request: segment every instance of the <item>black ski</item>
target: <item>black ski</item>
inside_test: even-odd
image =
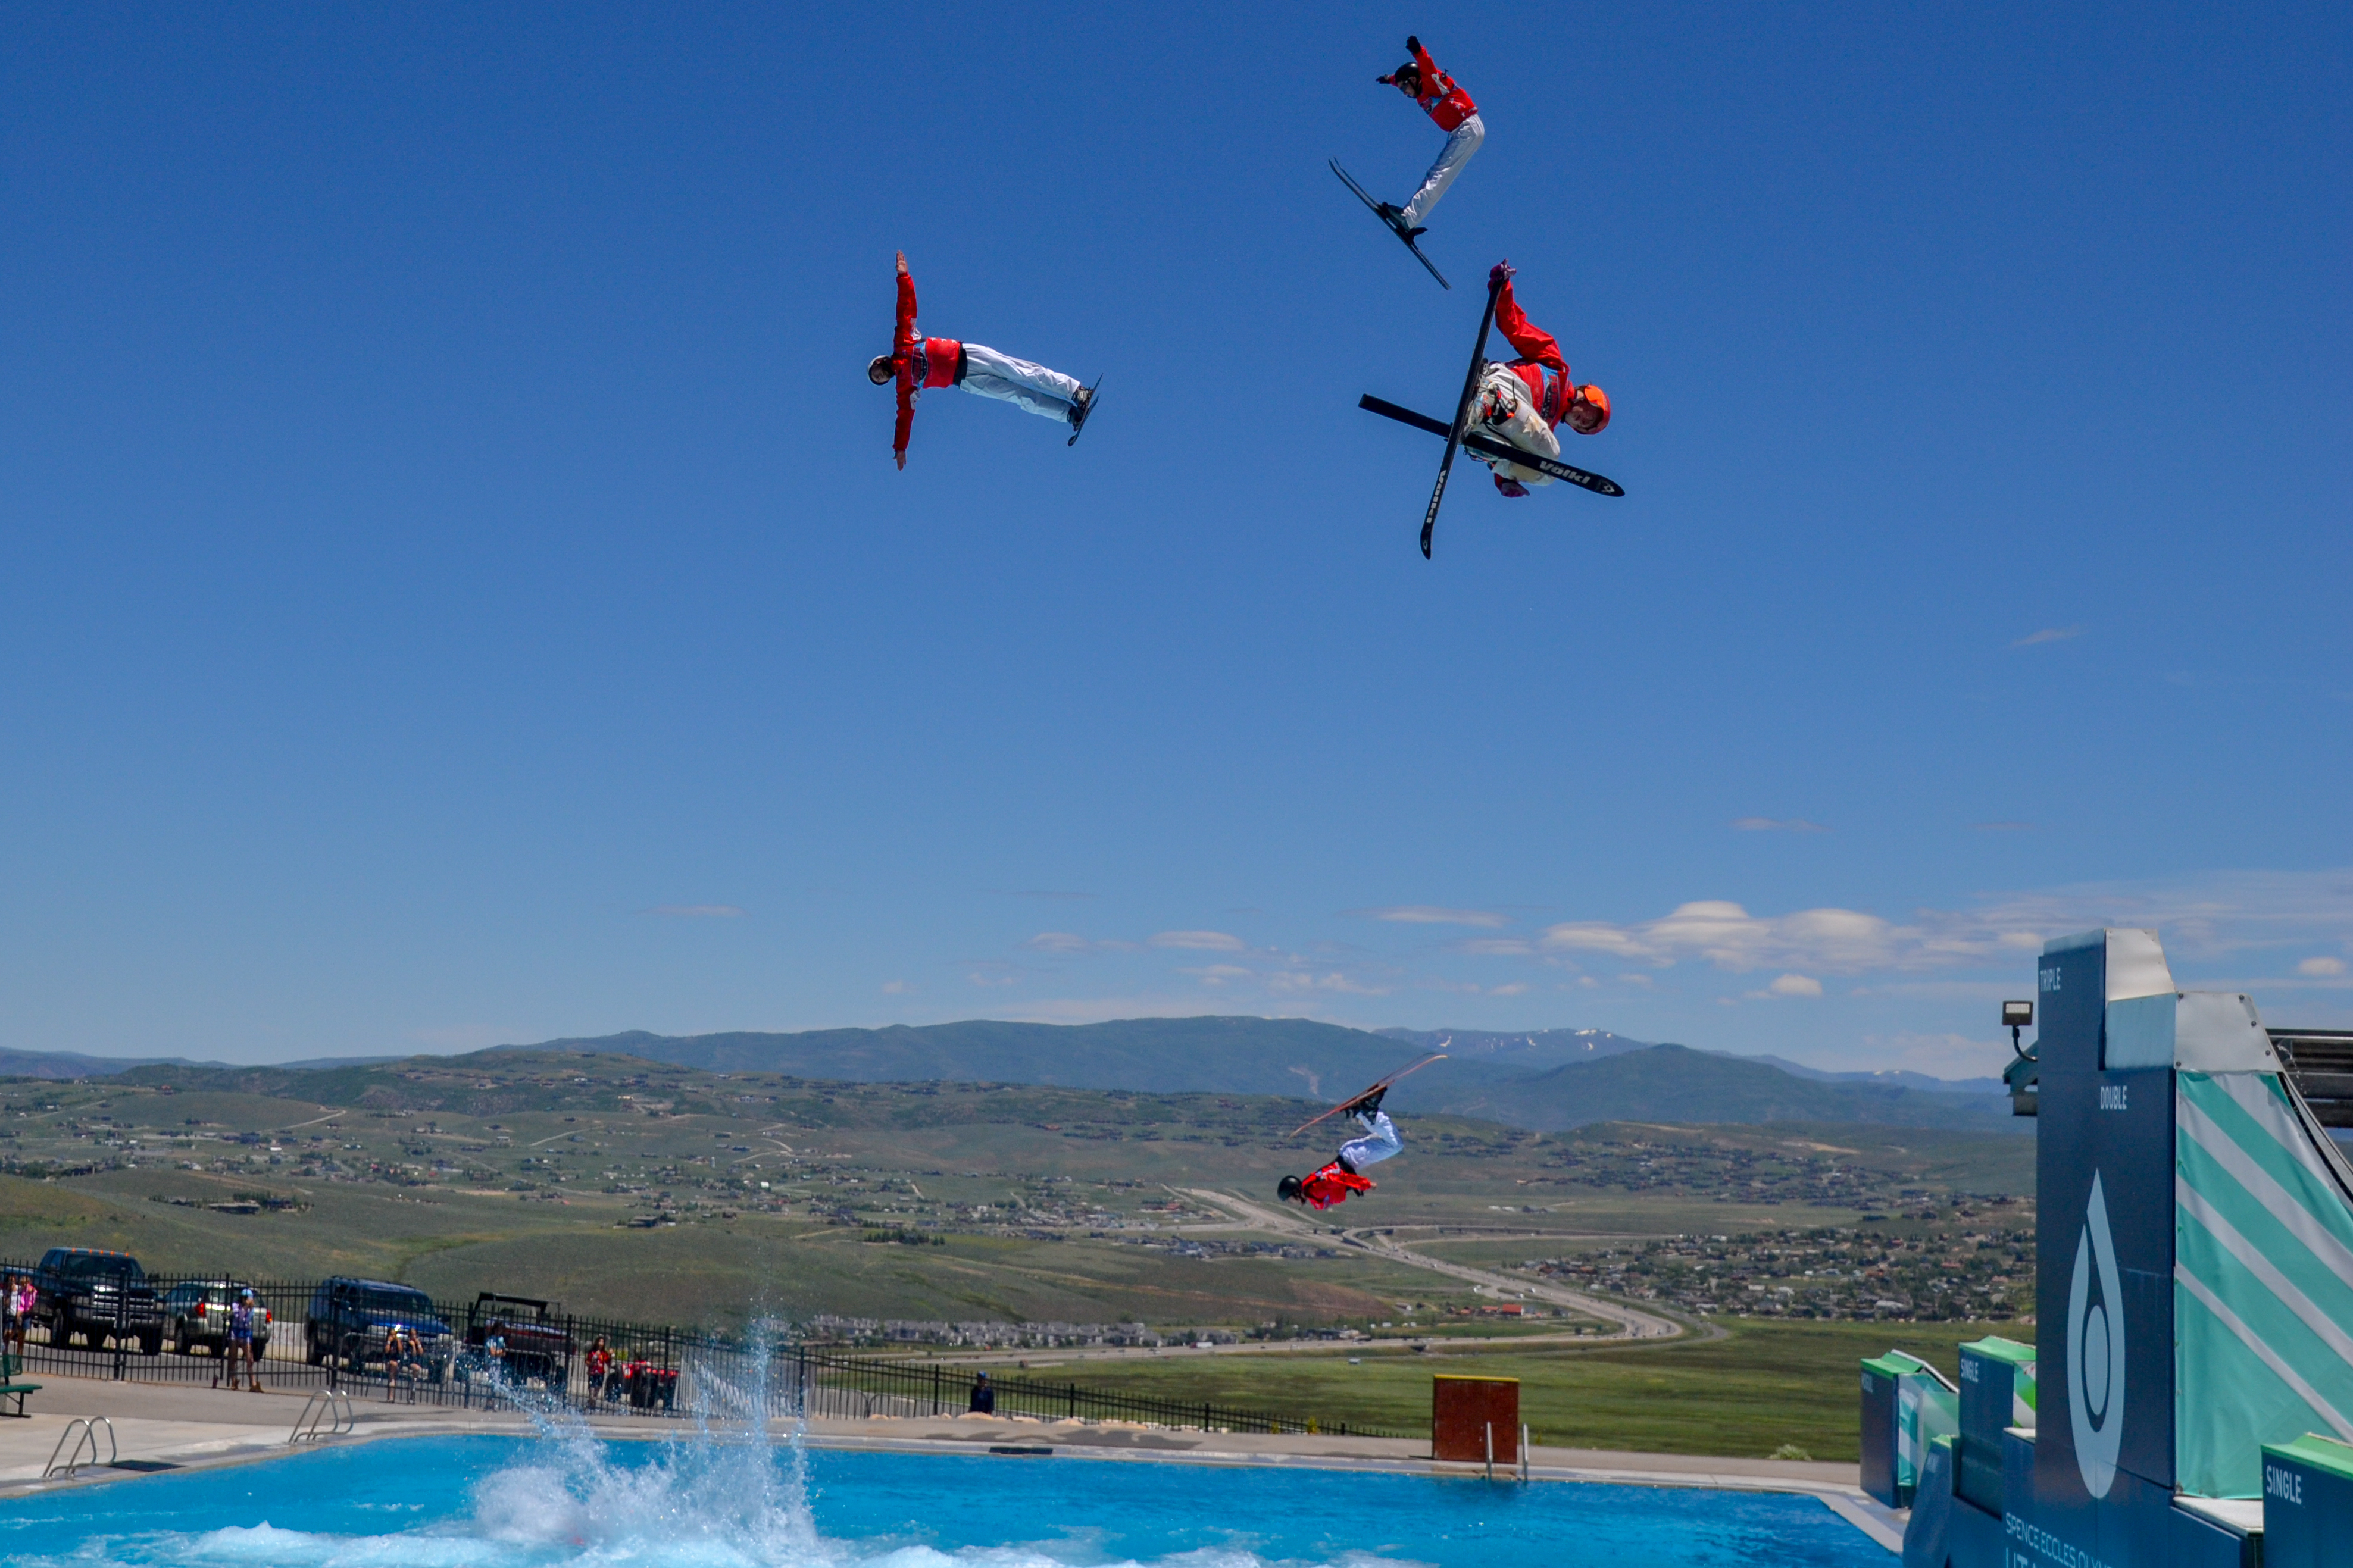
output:
[[[1350,190],[1400,239],[1441,287],[1451,290],[1451,284],[1420,250],[1411,235],[1401,222],[1384,211],[1381,204],[1368,195],[1335,160],[1329,160],[1331,168]]]
[[[1079,410],[1079,416],[1071,435],[1066,442],[1066,447],[1073,446],[1082,432],[1084,425],[1091,416],[1095,405],[1095,393],[1102,384],[1103,377],[1099,376],[1094,387],[1088,388],[1088,398],[1082,408]]]
[[[1514,462],[1604,496],[1621,497],[1627,492],[1615,481],[1568,464],[1522,450],[1473,430],[1463,437],[1462,446],[1477,454]],[[1366,394],[1358,406],[1406,425],[1440,436],[1448,435],[1448,427],[1440,421]]]
[[[1420,533],[1420,547],[1426,560],[1431,557],[1434,526],[1451,473],[1451,467],[1466,428],[1485,362],[1483,350],[1492,327],[1503,280],[1492,276],[1487,297],[1462,392],[1452,425],[1447,429],[1447,444]]]

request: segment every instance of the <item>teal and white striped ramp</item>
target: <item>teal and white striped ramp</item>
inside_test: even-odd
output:
[[[2261,1445],[2307,1430],[2353,1444],[2353,1172],[2274,1072],[2176,1073],[2176,1485],[2192,1496],[2255,1498],[2261,1496]]]

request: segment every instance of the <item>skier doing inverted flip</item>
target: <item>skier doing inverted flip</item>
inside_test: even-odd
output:
[[[1509,363],[1488,362],[1482,374],[1477,398],[1477,422],[1514,447],[1557,461],[1561,454],[1556,428],[1564,423],[1581,435],[1598,435],[1609,422],[1610,407],[1607,395],[1598,385],[1574,384],[1556,338],[1530,323],[1512,291],[1514,269],[1504,261],[1491,270],[1491,283],[1499,285],[1493,322],[1521,355]],[[1554,479],[1533,468],[1473,453],[1492,468],[1496,487],[1507,497],[1525,497],[1528,485],[1550,485]]]
[[[1395,86],[1416,102],[1449,137],[1419,190],[1403,208],[1383,202],[1377,210],[1409,238],[1422,233],[1430,213],[1483,141],[1483,123],[1471,97],[1449,76],[1440,69],[1416,37],[1408,37],[1407,47],[1411,58],[1394,72],[1376,79],[1378,84]]]
[[[898,411],[892,447],[897,466],[903,470],[916,401],[924,388],[954,385],[981,395],[1009,402],[1033,414],[1068,424],[1075,434],[1082,426],[1092,403],[1092,392],[1072,377],[976,343],[916,334],[917,298],[902,251],[897,255],[897,313],[892,353],[874,357],[868,368],[869,380],[878,386],[897,384]]]
[[[1322,1210],[1330,1208],[1356,1194],[1369,1192],[1376,1184],[1359,1173],[1364,1167],[1396,1155],[1401,1151],[1401,1139],[1389,1117],[1379,1109],[1388,1086],[1382,1085],[1348,1108],[1366,1135],[1344,1143],[1335,1160],[1303,1178],[1285,1174],[1278,1184],[1278,1196]]]

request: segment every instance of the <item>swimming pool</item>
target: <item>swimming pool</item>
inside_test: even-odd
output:
[[[1812,1498],[1565,1483],[1516,1486],[1468,1479],[1055,1459],[795,1450],[720,1441],[612,1443],[580,1436],[422,1438],[349,1446],[266,1463],[128,1480],[0,1503],[0,1560],[36,1568],[543,1568],[645,1564],[647,1568],[1374,1568],[1409,1563],[1448,1568],[1888,1568],[1894,1558]]]

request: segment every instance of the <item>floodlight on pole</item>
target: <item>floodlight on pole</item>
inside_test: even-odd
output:
[[[2001,1022],[2012,1032],[2014,1051],[2021,1057],[2025,1055],[2021,1040],[2021,1033],[2023,1027],[2032,1026],[2034,1015],[2034,1004],[2031,1001],[2006,1001],[2002,1003]]]

